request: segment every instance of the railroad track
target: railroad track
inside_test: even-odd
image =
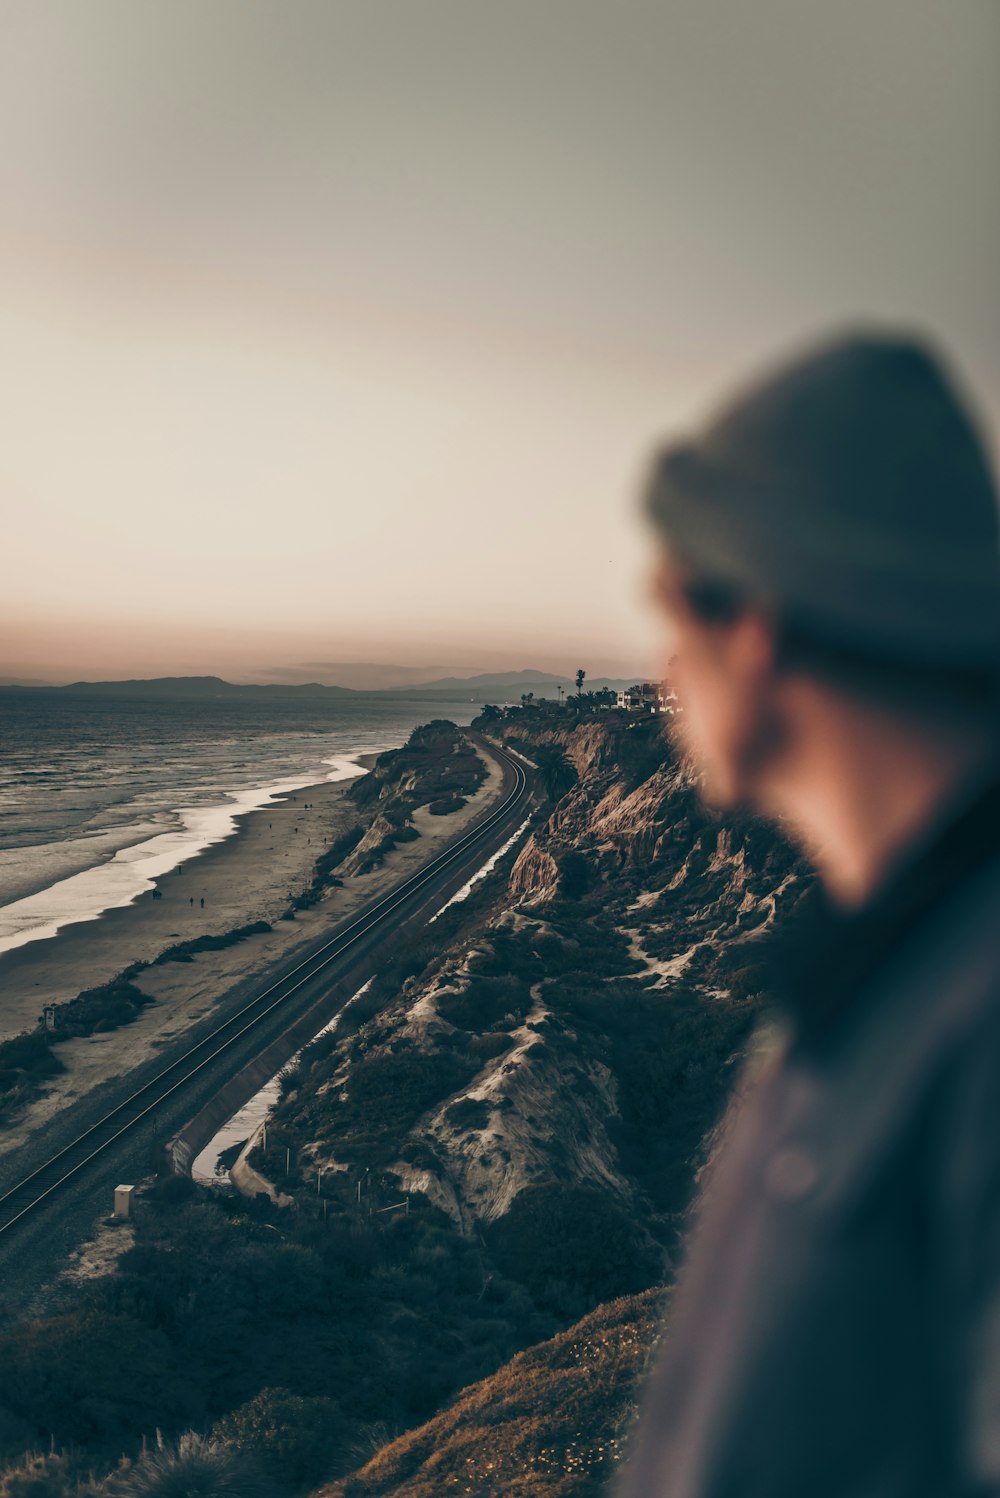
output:
[[[208,1033],[0,1195],[0,1239],[45,1207],[129,1134],[151,1119],[157,1110],[290,1002],[320,975],[415,902],[415,897],[437,882],[475,850],[497,839],[501,829],[506,830],[513,811],[525,798],[528,782],[522,765],[491,743],[488,748],[513,777],[512,787],[492,812],[418,871],[333,933],[329,940],[231,1014]]]

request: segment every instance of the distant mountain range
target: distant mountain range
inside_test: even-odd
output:
[[[174,698],[228,698],[250,695],[272,695],[276,693],[295,695],[349,697],[358,695],[351,689],[314,683],[298,685],[238,685],[214,676],[183,676],[113,681],[83,681],[57,686],[52,685],[25,687],[18,684],[5,684],[8,690],[45,690],[66,695]]]
[[[319,698],[343,698],[370,695],[417,700],[424,698],[459,702],[515,701],[529,692],[538,697],[556,698],[560,686],[569,695],[576,689],[573,679],[533,669],[507,672],[482,673],[466,678],[454,676],[400,686],[348,687],[317,682],[236,684],[215,676],[186,676],[108,681],[80,681],[64,685],[9,680],[0,682],[0,689],[14,691],[46,691],[83,696],[192,699],[280,696]],[[585,690],[617,689],[631,685],[636,678],[609,679],[604,677],[585,681]]]
[[[404,666],[392,663],[354,662],[319,660],[310,660],[292,665],[268,666],[241,673],[241,678],[259,684],[290,685],[313,684],[336,685],[366,692],[384,689],[419,687],[429,681],[451,674],[461,678],[475,674],[478,668],[473,667],[463,670],[448,663],[429,663],[419,666]]]
[[[447,677],[415,684],[413,690],[430,691],[453,688],[479,690],[485,688],[508,688],[516,686],[525,690],[533,690],[536,686],[566,684],[568,678],[532,669],[494,673],[481,673],[467,677]]]
[[[199,677],[170,677],[147,680],[130,680],[115,682],[75,683],[62,690],[69,692],[94,692],[102,694],[147,695],[190,697],[194,696],[217,697],[270,694],[276,691],[287,692],[295,696],[320,694],[346,697],[354,695],[351,689],[314,683],[306,683],[276,687],[265,684],[236,684],[214,676]]]

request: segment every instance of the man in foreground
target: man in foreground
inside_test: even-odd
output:
[[[710,1175],[618,1498],[907,1498],[1000,1493],[1000,749],[997,732],[1000,671],[1000,555],[996,488],[976,429],[935,356],[916,343],[859,335],[811,350],[734,402],[697,440],[665,451],[651,478],[647,504],[660,542],[656,594],[671,630],[682,739],[702,770],[706,797],[720,807],[747,805],[780,821],[813,859],[825,898],[820,930],[784,986],[782,1039],[738,1106]]]

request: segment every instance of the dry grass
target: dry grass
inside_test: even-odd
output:
[[[592,1498],[604,1491],[618,1463],[637,1388],[658,1333],[664,1294],[659,1288],[604,1304],[565,1332],[515,1357],[493,1376],[469,1387],[446,1409],[424,1425],[392,1441],[355,1474],[323,1488],[314,1498],[436,1498],[445,1493],[512,1498]]]

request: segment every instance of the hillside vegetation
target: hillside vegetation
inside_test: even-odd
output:
[[[320,1491],[316,1498],[435,1498],[442,1493],[519,1498],[593,1498],[604,1491],[620,1460],[640,1380],[649,1360],[662,1317],[662,1293],[651,1291],[603,1305],[565,1332],[515,1357],[494,1375],[469,1388],[435,1419],[390,1443],[357,1473]]]
[[[342,1025],[303,1052],[252,1164],[296,1203],[288,1210],[167,1180],[146,1193],[135,1219],[136,1242],[114,1273],[52,1306],[47,1320],[0,1331],[0,1360],[13,1372],[0,1394],[0,1447],[13,1460],[25,1447],[76,1446],[107,1470],[158,1429],[168,1443],[190,1431],[254,1465],[274,1494],[299,1494],[335,1480],[338,1496],[456,1491],[547,1497],[596,1492],[628,1422],[636,1379],[655,1336],[657,1300],[671,1277],[697,1173],[761,1008],[767,938],[809,879],[773,830],[752,819],[709,817],[657,722],[528,712],[480,724],[534,761],[540,804],[526,837],[415,942],[398,948]],[[481,772],[451,725],[434,725],[355,788],[370,831],[322,877],[345,877],[405,827],[415,804],[469,793]]]
[[[449,721],[435,720],[416,729],[404,747],[382,754],[372,772],[353,783],[347,795],[357,808],[357,821],[318,856],[306,887],[293,896],[282,919],[293,920],[296,912],[319,904],[326,892],[352,874],[377,868],[395,845],[419,838],[412,812],[425,805],[432,815],[445,816],[461,808],[485,779],[485,764],[465,736]],[[0,1042],[0,1122],[10,1122],[43,1092],[48,1080],[66,1070],[57,1049],[72,1038],[104,1033],[130,1023],[154,1002],[134,981],[151,966],[190,961],[195,953],[223,949],[271,928],[267,922],[259,921],[216,935],[204,935],[172,945],[150,962],[134,962],[105,984],[82,992],[71,1001],[54,1005],[54,1027],[47,1029],[41,1012],[35,1029]]]

